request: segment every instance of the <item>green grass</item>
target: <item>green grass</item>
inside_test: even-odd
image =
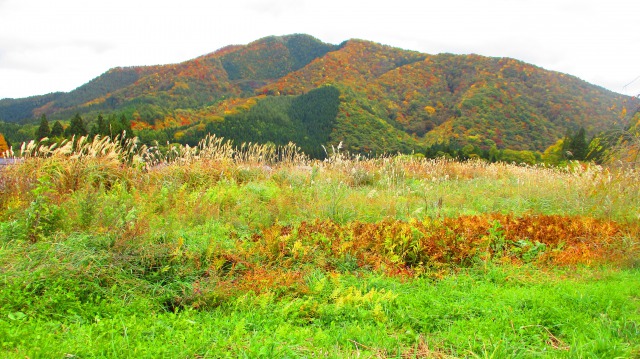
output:
[[[474,269],[446,276],[438,281],[427,279],[402,280],[369,274],[333,274],[315,273],[306,279],[312,289],[307,295],[281,298],[269,291],[259,295],[248,293],[211,310],[199,311],[190,309],[174,312],[159,311],[141,299],[131,301],[124,296],[113,299],[116,303],[98,305],[106,311],[83,318],[68,312],[55,320],[13,312],[1,319],[3,356],[10,357],[198,357],[355,357],[359,355],[379,357],[401,357],[410,353],[417,355],[429,348],[432,352],[456,357],[541,358],[599,358],[632,357],[640,351],[640,276],[638,270],[614,271],[606,268],[544,271],[528,267],[491,267],[485,271]]]

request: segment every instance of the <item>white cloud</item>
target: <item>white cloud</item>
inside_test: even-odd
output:
[[[56,91],[69,91],[112,67],[173,63],[187,60],[231,44],[244,44],[266,36],[305,32],[326,42],[339,43],[350,38],[359,38],[428,53],[476,53],[489,56],[512,57],[552,70],[568,73],[615,91],[634,95],[640,93],[640,80],[623,89],[640,74],[640,55],[635,48],[640,41],[640,34],[635,27],[640,2],[621,0],[600,1],[592,0],[486,0],[412,1],[408,0],[380,1],[238,0],[226,3],[192,0],[173,1],[159,0],[115,0],[100,3],[75,0],[48,2],[33,0],[0,0],[0,84],[0,97],[20,97]]]

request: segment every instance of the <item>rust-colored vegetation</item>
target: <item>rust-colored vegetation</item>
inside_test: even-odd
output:
[[[636,224],[619,224],[614,221],[556,215],[528,215],[519,217],[498,214],[451,218],[402,221],[390,219],[375,223],[352,222],[341,224],[328,220],[318,220],[293,226],[275,225],[253,235],[249,241],[237,245],[231,252],[223,254],[212,264],[200,284],[215,280],[217,290],[229,295],[233,292],[240,293],[249,290],[258,293],[265,291],[287,292],[294,291],[301,294],[306,291],[303,274],[313,269],[331,272],[356,271],[378,271],[391,276],[414,277],[425,275],[437,277],[452,270],[490,263],[534,264],[541,267],[552,266],[610,264],[627,265],[638,256],[638,247],[631,244],[640,234],[640,227]]]

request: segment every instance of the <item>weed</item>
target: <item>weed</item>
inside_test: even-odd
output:
[[[51,188],[51,183],[48,177],[41,177],[38,181],[38,185],[30,191],[33,197],[29,206],[25,211],[25,219],[26,233],[28,238],[31,242],[35,242],[41,240],[50,235],[61,227],[62,219],[62,211],[60,207],[52,202],[51,196],[54,192]]]
[[[488,231],[488,237],[489,245],[493,255],[499,258],[503,256],[506,245],[506,242],[503,229],[499,221],[495,220],[492,224]]]

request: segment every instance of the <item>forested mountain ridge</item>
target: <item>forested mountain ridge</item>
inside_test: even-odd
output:
[[[639,104],[637,99],[611,92],[568,75],[550,71],[513,59],[484,57],[479,55],[425,54],[361,40],[350,40],[338,45],[327,44],[307,35],[267,36],[247,45],[233,45],[179,64],[112,69],[73,91],[19,99],[0,100],[0,120],[11,122],[35,119],[44,114],[53,119],[67,119],[80,112],[90,123],[99,113],[118,112],[127,115],[142,138],[192,143],[211,131],[239,141],[269,141],[278,144],[292,140],[305,142],[310,150],[322,145],[342,142],[350,150],[360,152],[420,151],[433,144],[454,142],[457,146],[471,145],[486,150],[492,147],[542,151],[569,132],[583,128],[591,135],[625,122]],[[314,106],[329,106],[329,110],[322,109],[312,115]],[[320,121],[319,125],[309,127],[309,119]],[[317,94],[299,98],[318,89]],[[281,131],[282,125],[291,131]]]
[[[349,87],[359,95],[359,101],[371,109],[370,113],[406,133],[423,137],[428,144],[453,139],[486,147],[542,150],[571,130],[583,127],[592,134],[611,128],[614,124],[624,122],[628,112],[639,106],[637,100],[587,83],[573,76],[550,71],[517,60],[506,58],[493,58],[476,55],[454,55],[450,54],[426,55],[402,51],[403,58],[394,53],[397,49],[357,40],[348,42],[340,51],[334,52],[266,87],[268,93],[302,93],[325,83],[339,83]],[[394,67],[394,60],[401,65]]]
[[[177,64],[120,68],[114,68],[70,92],[31,97],[26,99],[8,99],[0,100],[0,120],[12,122],[36,118],[43,114],[55,118],[70,117],[69,113],[121,110],[131,108],[140,112],[140,118],[149,122],[160,119],[168,110],[179,109],[190,109],[216,102],[223,98],[242,96],[247,90],[251,94],[253,89],[303,66],[308,62],[334,48],[334,45],[325,44],[316,39],[306,35],[290,35],[279,37],[272,36],[258,40],[245,46],[228,46],[213,53]]]

